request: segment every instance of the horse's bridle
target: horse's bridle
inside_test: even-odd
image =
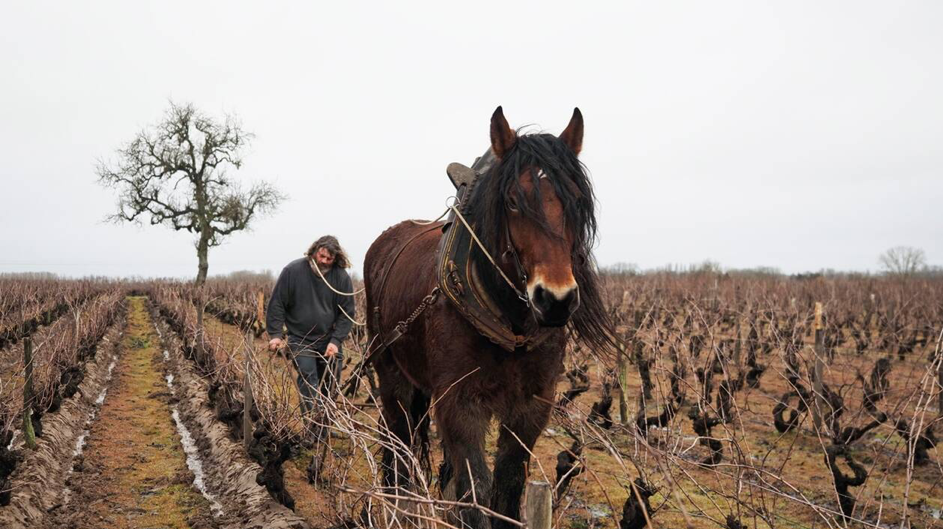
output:
[[[513,263],[519,279],[524,287],[523,292],[510,280],[482,243],[472,227],[456,207],[452,205],[453,216],[461,221],[471,238],[479,247],[482,253],[508,285],[515,293],[519,300],[523,302],[527,308],[531,307],[530,299],[526,292],[527,276],[516,249],[513,245],[508,225],[505,222],[505,233],[506,249],[502,254],[502,258],[506,258],[509,253],[513,258]],[[451,219],[447,224],[454,224],[454,219]]]
[[[505,249],[501,255],[502,260],[510,261],[518,278],[523,286],[523,291],[509,278],[478,237],[473,228],[464,217],[461,210],[467,210],[467,199],[479,177],[489,168],[494,159],[489,150],[471,169],[460,166],[454,169],[462,173],[456,178],[451,171],[456,164],[450,167],[450,175],[457,189],[456,202],[449,206],[450,216],[446,223],[432,223],[430,227],[415,234],[400,247],[380,277],[378,293],[382,294],[388,273],[407,246],[422,235],[440,227],[445,231],[437,251],[436,265],[438,284],[406,320],[399,322],[387,336],[381,338],[377,347],[370,347],[363,364],[368,363],[405,333],[409,325],[423,312],[436,301],[440,293],[445,295],[480,333],[509,352],[521,347],[532,348],[540,344],[549,336],[550,332],[541,332],[527,289],[528,276],[512,239],[509,226],[505,221]],[[469,272],[471,244],[477,244],[483,255],[526,308],[525,335],[517,335],[504,319],[508,315],[489,309],[494,304],[483,300],[490,297]],[[372,308],[376,326],[379,332],[379,305]],[[462,232],[463,227],[467,237],[461,237],[463,242],[457,243],[456,234]]]
[[[531,309],[531,304],[527,289],[528,276],[512,240],[509,225],[505,221],[505,228],[506,250],[502,253],[502,257],[507,258],[508,254],[513,258],[512,262],[517,272],[517,274],[524,288],[523,293],[512,284],[510,285],[517,295],[517,296],[525,305],[529,309]],[[499,266],[495,263],[493,263],[495,267]]]
[[[445,233],[438,248],[436,268],[441,292],[480,333],[494,343],[511,352],[523,347],[529,349],[537,346],[550,335],[550,331],[541,329],[529,297],[526,293],[527,275],[510,233],[510,229],[505,223],[505,239],[502,253],[497,255],[504,262],[509,261],[514,269],[510,273],[518,278],[524,286],[524,292],[508,276],[477,235],[475,230],[465,218],[462,211],[467,209],[467,203],[459,199],[462,208],[451,206],[451,214],[444,229]],[[497,305],[488,287],[481,283],[475,263],[471,258],[472,250],[476,244],[484,258],[524,305],[525,309],[525,321],[517,320],[512,313]],[[460,199],[469,196],[469,193],[459,193]]]

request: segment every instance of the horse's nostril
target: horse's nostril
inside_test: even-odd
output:
[[[546,290],[540,286],[536,286],[534,293],[534,297],[533,301],[536,307],[542,311],[548,306],[548,295]]]
[[[579,305],[579,295],[578,288],[574,288],[569,290],[563,295],[562,299],[557,297],[555,293],[538,285],[535,289],[532,301],[544,324],[551,325],[561,325],[566,323],[566,322]]]
[[[571,313],[575,311],[578,307],[580,303],[579,288],[578,286],[571,290],[567,296],[566,301],[568,307]]]

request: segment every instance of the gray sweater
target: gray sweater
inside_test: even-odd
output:
[[[311,268],[307,258],[300,258],[288,264],[282,271],[275,285],[268,307],[266,319],[267,332],[271,338],[283,338],[283,325],[287,328],[289,342],[306,345],[323,352],[329,342],[340,346],[352,327],[352,321],[339,310],[339,305],[353,318],[355,313],[355,302],[353,296],[344,296],[334,293]],[[338,291],[348,293],[353,291],[352,282],[347,272],[343,269],[335,266],[324,274],[325,279]]]

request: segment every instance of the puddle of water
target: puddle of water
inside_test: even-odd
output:
[[[596,519],[609,517],[609,511],[603,507],[599,506],[589,505],[587,509],[592,517]]]
[[[210,503],[210,507],[214,517],[218,517],[223,513],[221,504],[215,498],[206,488],[204,480],[204,474],[201,460],[193,439],[189,431],[180,418],[178,407],[175,404],[172,409],[172,417],[176,425],[179,436],[186,455],[186,462],[188,467],[194,475],[194,479],[193,484]],[[175,390],[173,385],[174,377],[173,373],[166,375],[167,385],[171,392],[175,394]]]
[[[75,448],[73,451],[73,458],[81,454],[85,445],[85,441],[90,432],[89,427],[97,415],[97,413],[103,404],[109,388],[108,383],[111,380],[114,368],[116,366],[117,356],[113,356],[112,361],[109,365],[102,390],[94,402],[95,406],[91,410],[87,419],[82,433],[77,440]],[[71,473],[71,468],[69,472]]]
[[[72,454],[73,458],[81,455],[84,449],[86,439],[89,433],[87,429],[80,434],[80,435],[76,441],[75,447]],[[72,469],[68,472],[71,473]]]
[[[188,467],[194,475],[194,479],[193,483],[201,493],[210,503],[210,508],[215,518],[223,514],[222,507],[212,494],[206,488],[205,483],[203,478],[204,474],[202,464],[195,443],[188,430],[180,418],[178,409],[175,406],[172,412],[172,416],[176,424],[181,439],[181,443],[187,456],[186,461]]]
[[[118,357],[113,355],[112,360],[108,367],[102,390],[96,399],[94,405],[85,422],[83,430],[76,442],[72,455],[73,459],[83,453],[87,438],[90,433],[90,426],[104,402],[109,388],[108,383],[111,379]],[[63,491],[63,505],[68,504],[71,498],[71,491],[69,487],[65,487]],[[66,474],[66,480],[75,471],[71,464]]]
[[[108,389],[108,386],[106,385],[101,392],[95,402],[95,405],[99,407],[102,405],[106,397]],[[111,379],[114,367],[116,366],[116,361],[117,357],[113,357],[112,361],[108,367],[108,369],[105,381],[106,384]],[[97,410],[93,409],[90,419],[86,422],[86,426],[95,415],[96,411]]]
[[[195,442],[186,426],[181,420],[178,408],[175,404],[172,408],[172,415],[186,455],[186,464],[194,476],[193,484],[209,502],[213,516],[217,517],[223,514],[222,506],[206,488],[202,463]],[[173,374],[167,374],[165,378],[168,387],[172,394],[176,394],[173,384],[175,378]],[[168,350],[163,350],[163,356],[164,362],[170,362],[170,355]],[[159,338],[162,339],[162,334],[155,323],[154,328]]]

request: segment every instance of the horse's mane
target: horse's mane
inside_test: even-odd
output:
[[[595,196],[586,169],[571,148],[558,138],[549,134],[529,134],[519,136],[511,149],[482,176],[469,200],[468,210],[482,243],[496,258],[501,252],[507,219],[506,197],[513,194],[520,213],[534,220],[552,237],[560,237],[547,223],[541,205],[540,186],[534,184],[532,196],[526,196],[520,183],[520,176],[526,169],[535,168],[547,175],[562,205],[566,225],[573,228],[574,246],[572,263],[574,276],[580,289],[580,306],[573,315],[570,322],[579,339],[588,346],[605,355],[614,345],[610,321],[602,300],[599,281],[591,251],[596,239]],[[471,257],[476,260],[485,258],[476,250]],[[479,270],[490,270],[491,266],[479,266]]]

